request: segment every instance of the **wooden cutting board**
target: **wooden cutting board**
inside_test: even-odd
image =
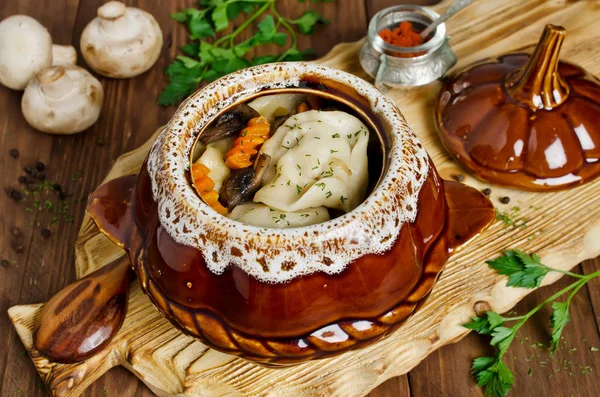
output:
[[[433,351],[446,344],[460,340],[468,332],[461,325],[474,315],[474,304],[501,312],[509,310],[531,290],[506,288],[504,278],[496,276],[485,264],[485,260],[498,256],[503,249],[514,248],[539,253],[545,264],[568,271],[583,260],[600,255],[600,179],[578,188],[556,193],[528,193],[485,184],[467,175],[465,182],[480,189],[492,188],[491,198],[500,212],[511,212],[518,225],[510,227],[498,221],[449,261],[443,274],[424,307],[388,338],[372,346],[333,358],[281,369],[269,369],[213,350],[178,331],[156,311],[135,281],[130,296],[129,311],[120,332],[106,349],[92,358],[79,364],[65,365],[49,362],[32,347],[32,330],[42,304],[11,307],[9,316],[48,390],[55,396],[76,396],[109,369],[119,365],[125,366],[160,396],[205,396],[228,395],[361,396],[391,377],[406,373]],[[562,53],[562,58],[580,65],[600,77],[600,29],[596,28],[600,15],[600,3],[595,1],[537,0],[479,0],[448,23],[452,45],[459,59],[457,69],[482,58],[516,50],[531,50],[546,23],[562,25],[569,31]],[[433,106],[440,84],[434,84],[416,89],[395,89],[388,91],[423,142],[442,176],[448,178],[463,171],[448,157],[436,135],[433,118]],[[100,233],[87,216],[83,222],[76,245],[76,270],[78,279],[125,254]],[[339,45],[318,62],[367,78],[358,63],[358,52],[363,42]],[[105,180],[137,172],[151,145],[152,139],[141,147],[120,157]],[[543,284],[555,282],[560,275],[550,273]],[[511,197],[509,205],[500,204],[499,197]],[[445,1],[435,9],[442,12],[451,1]]]

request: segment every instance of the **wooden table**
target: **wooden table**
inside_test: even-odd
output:
[[[73,193],[66,215],[73,215],[73,222],[62,220],[50,227],[52,216],[45,211],[37,215],[26,211],[29,204],[15,201],[5,194],[0,196],[0,259],[4,259],[0,271],[0,396],[44,396],[39,378],[5,313],[12,305],[43,302],[74,279],[73,245],[85,208],[85,198],[94,189],[118,156],[143,144],[158,126],[168,121],[175,109],[156,106],[156,98],[166,83],[162,72],[178,52],[177,48],[186,42],[187,34],[183,27],[169,18],[170,13],[194,5],[192,0],[130,0],[128,4],[142,8],[155,16],[164,31],[165,46],[157,64],[148,72],[134,79],[120,81],[101,78],[105,91],[104,109],[99,121],[89,130],[76,136],[62,137],[39,133],[26,124],[20,110],[21,93],[0,87],[0,177],[3,187],[21,189],[17,180],[25,168],[43,161],[47,179],[59,183],[65,191]],[[521,342],[513,343],[508,361],[516,376],[515,396],[536,393],[542,396],[597,396],[600,366],[600,352],[587,340],[597,340],[600,322],[600,280],[595,280],[574,299],[571,310],[572,321],[567,327],[561,349],[551,357],[537,342],[547,343],[549,309],[543,310],[520,331]],[[470,365],[473,357],[491,353],[484,340],[471,334],[461,342],[438,350],[407,375],[390,380],[373,391],[369,396],[479,396],[483,394],[470,378]],[[296,17],[311,6],[332,20],[332,25],[320,28],[315,35],[300,37],[301,48],[311,47],[321,56],[337,43],[356,40],[364,36],[369,18],[380,9],[401,2],[392,0],[341,0],[332,4],[303,4],[295,0],[280,0],[279,8],[285,16]],[[82,30],[103,0],[7,0],[0,2],[0,19],[16,14],[27,14],[37,19],[50,30],[55,43],[77,45]],[[152,396],[151,392],[131,374],[121,368],[115,368],[88,389],[85,396]],[[523,312],[566,285],[567,279],[531,294],[517,306],[516,312]],[[577,270],[589,273],[598,267],[600,259],[581,264]],[[48,227],[53,235],[46,239],[40,232],[42,227]],[[15,159],[8,154],[15,147],[21,154]],[[416,0],[412,3],[431,4],[434,0]]]

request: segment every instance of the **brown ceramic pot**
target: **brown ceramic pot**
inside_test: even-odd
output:
[[[493,59],[487,59],[468,67],[445,82],[437,101],[436,122],[441,139],[451,154],[478,177],[491,182],[534,191],[544,191],[562,189],[582,184],[600,175],[600,81],[578,66],[559,60],[559,52],[567,31],[562,28],[548,24],[533,54],[509,54]]]
[[[161,313],[183,332],[199,339],[213,348],[268,365],[285,365],[333,355],[369,344],[392,332],[421,304],[430,291],[451,252],[485,228],[493,220],[494,212],[491,203],[477,191],[464,185],[441,180],[424,149],[392,101],[365,81],[344,72],[312,64],[294,63],[265,65],[240,71],[215,82],[191,96],[179,109],[159,136],[138,176],[115,179],[99,188],[90,198],[88,209],[101,230],[117,243],[127,249],[143,289]],[[355,110],[372,129],[383,148],[383,168],[373,191],[358,208],[344,215],[321,224],[291,229],[268,229],[242,224],[218,214],[200,199],[189,180],[190,153],[196,140],[206,126],[226,109],[266,91],[286,89],[311,93],[340,101]]]

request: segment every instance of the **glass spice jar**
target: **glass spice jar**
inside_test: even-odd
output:
[[[416,31],[420,32],[435,19],[439,18],[439,14],[428,8],[415,5],[402,5],[387,8],[377,13],[371,20],[369,24],[367,37],[360,51],[360,62],[362,67],[371,77],[375,78],[375,86],[384,91],[389,87],[419,86],[428,84],[442,77],[456,62],[456,57],[449,44],[449,38],[446,33],[445,23],[440,24],[433,33],[423,44],[413,47],[400,47],[389,44],[380,37],[379,33],[385,29],[393,29],[404,21],[410,22]]]

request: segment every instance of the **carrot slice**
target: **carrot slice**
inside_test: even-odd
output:
[[[225,155],[226,159],[225,164],[232,169],[239,169],[246,168],[252,165],[251,158],[258,153],[258,148],[269,138],[270,128],[270,124],[266,118],[261,116],[253,118],[249,120],[245,129],[243,129],[238,138],[234,142],[231,149]]]
[[[297,113],[300,113],[305,112],[310,110],[309,106],[304,102],[301,102],[297,107]]]
[[[207,175],[210,173],[210,169],[201,163],[197,162],[191,166],[191,172],[194,185],[197,190],[204,201],[216,211],[223,215],[227,215],[227,209],[222,206],[218,201],[219,193],[214,190],[215,182]]]

